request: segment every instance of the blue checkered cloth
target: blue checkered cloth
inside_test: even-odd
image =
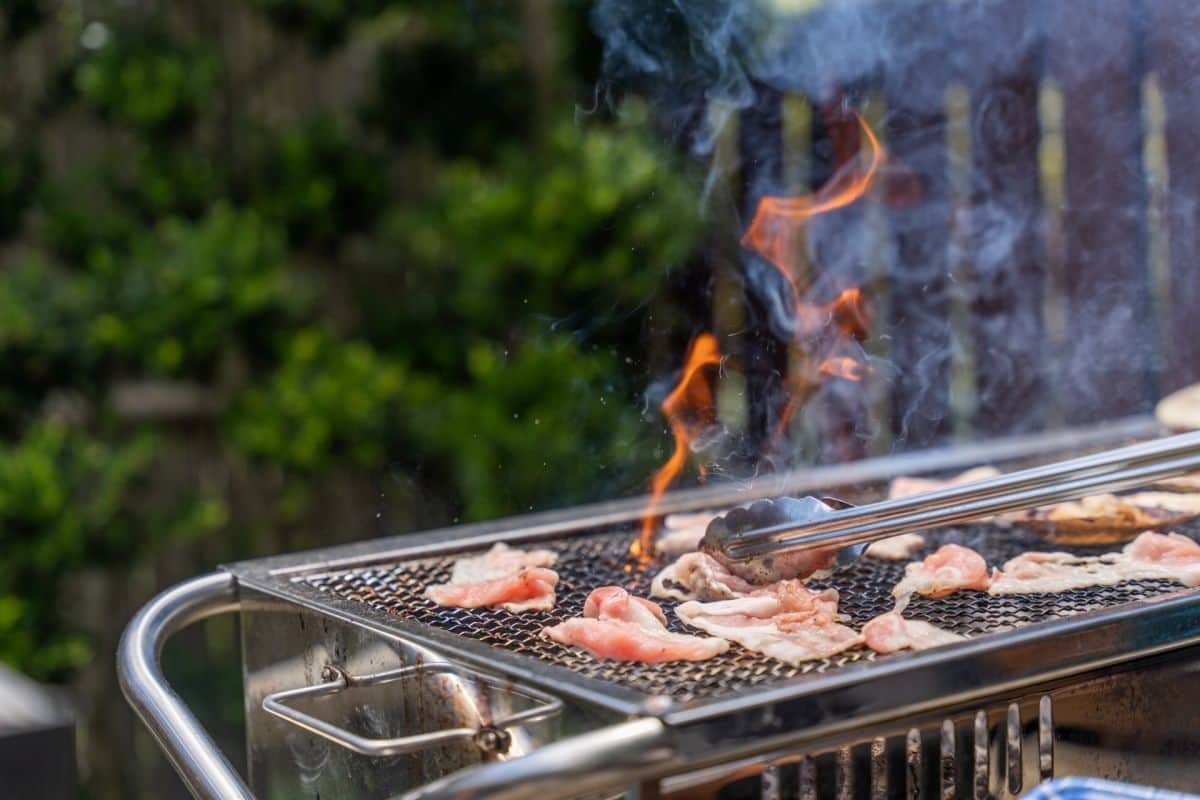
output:
[[[1200,796],[1196,795],[1093,778],[1079,777],[1071,777],[1055,780],[1042,784],[1028,794],[1024,795],[1023,800],[1200,800]]]

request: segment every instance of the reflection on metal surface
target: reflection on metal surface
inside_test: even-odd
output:
[[[939,770],[942,800],[955,800],[957,788],[956,783],[956,730],[952,720],[947,719],[942,724],[940,736],[940,751]]]
[[[872,800],[884,800],[888,795],[888,775],[887,742],[883,737],[877,737],[872,740],[870,752],[871,761],[870,774],[871,778],[870,783]]]
[[[1022,774],[1023,761],[1022,754],[1022,731],[1020,706],[1016,703],[1011,703],[1008,707],[1006,719],[1006,752],[1007,760],[1006,764],[1007,784],[1009,793],[1015,795],[1020,793],[1023,785]]]
[[[1054,730],[1053,703],[1050,696],[1046,695],[1039,700],[1038,730],[1039,773],[1041,782],[1054,777]]]
[[[920,730],[912,727],[907,733],[905,740],[906,788],[906,796],[913,800],[921,796],[923,760],[922,755],[922,743]]]
[[[761,800],[780,800],[782,795],[781,792],[781,779],[779,767],[773,764],[769,764],[764,769],[761,776]]]
[[[989,775],[990,757],[988,720],[986,711],[981,710],[976,712],[974,721],[973,742],[973,793],[976,800],[986,800],[989,794]]]

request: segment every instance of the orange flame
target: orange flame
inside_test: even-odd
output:
[[[716,423],[715,397],[709,369],[721,365],[721,356],[716,339],[711,333],[703,332],[692,341],[679,382],[660,406],[668,421],[674,437],[674,450],[670,458],[654,475],[651,481],[651,497],[643,518],[641,536],[631,547],[631,554],[640,560],[650,558],[653,553],[653,537],[656,525],[656,509],[665,491],[676,479],[686,463],[690,443],[699,435]]]
[[[874,133],[859,115],[858,120],[867,141],[869,151],[865,168],[861,163],[861,158],[845,161],[826,184],[814,194],[795,197],[781,196],[764,196],[759,202],[756,212],[741,241],[744,246],[755,251],[781,271],[788,280],[797,299],[800,294],[795,278],[796,266],[793,262],[798,244],[798,235],[805,221],[815,216],[843,208],[853,203],[865,195],[884,160],[885,153]]]
[[[870,371],[858,358],[832,354],[846,339],[864,340],[869,332],[869,321],[859,287],[847,288],[828,304],[805,303],[799,281],[800,265],[797,261],[806,222],[813,217],[847,207],[865,196],[885,161],[886,154],[875,134],[859,114],[855,116],[864,136],[866,146],[856,155],[849,151],[851,136],[834,139],[840,165],[830,180],[814,194],[796,197],[765,196],[761,200],[740,243],[755,251],[776,268],[789,284],[795,305],[793,344],[802,345],[808,366],[789,377],[789,394],[767,447],[767,451],[773,451],[795,413],[816,386],[829,376],[860,382]],[[808,360],[813,350],[824,353]]]
[[[854,358],[843,356],[835,356],[826,359],[819,364],[818,371],[820,375],[840,378],[852,381],[861,381],[867,373],[867,367]]]

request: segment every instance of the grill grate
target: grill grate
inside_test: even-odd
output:
[[[649,695],[664,695],[680,701],[721,696],[811,672],[824,672],[854,662],[881,657],[861,646],[829,658],[794,666],[733,646],[727,653],[707,661],[648,665],[598,660],[584,651],[559,645],[539,635],[542,627],[581,614],[585,597],[595,587],[618,584],[641,596],[649,596],[650,581],[663,564],[657,563],[626,573],[626,553],[633,534],[624,530],[587,534],[536,546],[558,551],[558,604],[552,612],[534,612],[517,615],[500,610],[439,608],[421,596],[426,585],[448,581],[454,557],[441,557],[297,578],[316,589],[444,631],[567,668],[583,676],[615,683]],[[980,592],[961,592],[942,599],[914,598],[905,615],[961,634],[972,636],[1146,599],[1179,590],[1178,584],[1161,581],[1133,581],[1110,587],[1096,587],[1053,594],[993,596]],[[904,563],[863,559],[809,585],[836,588],[841,596],[840,609],[856,628],[892,607],[891,589],[904,573]],[[985,523],[927,533],[926,553],[947,541],[974,547],[995,567],[1024,551],[1050,549],[1031,530],[1018,527],[1002,530]],[[676,602],[661,601],[673,631],[689,632],[672,613]],[[1108,551],[1108,547],[1055,547],[1085,556]],[[1200,526],[1177,526],[1179,532],[1194,536]]]

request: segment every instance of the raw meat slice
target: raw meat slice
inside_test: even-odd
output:
[[[865,551],[865,555],[884,560],[908,560],[925,545],[925,538],[919,534],[907,533],[887,538],[871,543]]]
[[[924,621],[904,618],[900,613],[893,611],[874,618],[865,625],[862,632],[865,644],[871,649],[883,655],[905,649],[921,650],[963,640],[961,635],[944,630]]]
[[[1144,532],[1120,552],[1088,557],[1081,557],[1066,553],[1029,552],[1009,561],[994,577],[989,591],[993,594],[1016,594],[1051,593],[1094,586],[1108,586],[1131,580],[1171,580],[1190,587],[1200,585],[1200,545],[1190,538],[1174,533]]]
[[[663,529],[655,543],[655,550],[658,555],[672,558],[697,550],[700,541],[703,537],[710,522],[717,514],[713,512],[698,512],[696,513],[683,513],[667,515],[663,521]]]
[[[525,567],[509,575],[489,580],[428,586],[424,595],[437,605],[462,608],[499,607],[515,613],[534,610],[547,611],[553,609],[558,575],[553,570],[537,567]]]
[[[474,583],[493,580],[515,574],[524,567],[552,567],[557,559],[557,554],[548,550],[538,549],[526,551],[510,547],[503,543],[497,543],[491,549],[480,555],[458,559],[453,567],[450,584]]]
[[[1103,494],[1012,514],[1013,520],[1042,530],[1050,536],[1078,543],[1106,543],[1126,540],[1137,532],[1170,526],[1200,515],[1200,494],[1165,492],[1142,492],[1126,495]]]
[[[706,553],[695,552],[686,554],[659,572],[652,583],[651,595],[658,598],[711,601],[741,597],[763,588],[733,574],[721,563]]]
[[[633,596],[620,587],[608,586],[593,590],[585,602],[584,617],[569,619],[557,625],[544,628],[542,634],[561,644],[581,647],[599,658],[652,663],[705,660],[726,651],[730,645],[725,640],[669,632],[666,627],[666,618],[660,608],[651,601]]]
[[[955,544],[946,544],[922,561],[907,565],[904,579],[894,587],[892,595],[899,600],[898,606],[902,607],[913,593],[931,597],[943,597],[963,589],[987,590],[990,582],[986,563],[980,555],[971,549]]]
[[[739,644],[748,649],[794,664],[830,656],[855,646],[862,641],[858,633],[836,620],[837,592],[831,589],[813,593],[797,581],[782,581],[775,585],[743,598],[704,603],[691,601],[682,604],[675,610],[680,619],[688,625]]]

